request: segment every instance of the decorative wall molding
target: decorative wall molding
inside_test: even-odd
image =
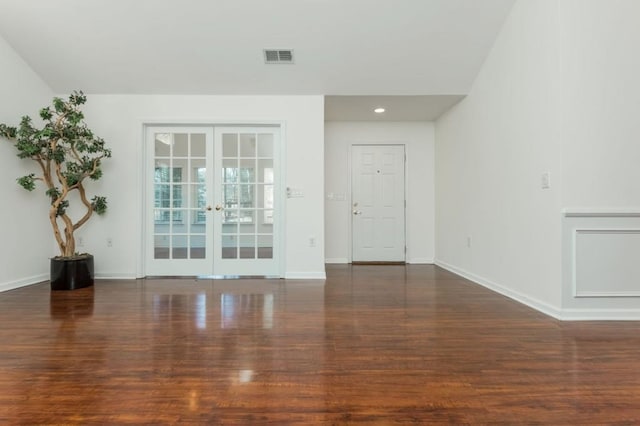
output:
[[[563,209],[562,216],[562,314],[564,318],[574,320],[640,320],[640,263],[637,258],[640,253],[640,208],[578,209]]]
[[[563,209],[562,213],[564,217],[583,218],[592,217],[590,218],[607,217],[628,217],[632,218],[636,217],[640,217],[640,208],[626,209],[580,209],[572,208],[570,209]]]
[[[640,252],[640,228],[573,228],[572,233],[571,273],[573,292],[573,297],[640,297],[640,269],[638,265],[637,257]],[[628,250],[618,247],[604,247],[596,241],[590,250],[599,252],[594,255],[595,259],[590,258],[580,262],[588,264],[582,268],[587,268],[591,269],[600,267],[601,271],[579,271],[578,251],[585,251],[585,246],[580,250],[578,237],[582,242],[582,246],[586,244],[584,240],[590,236],[607,237],[625,237],[634,236],[638,240],[636,244],[638,250]],[[591,289],[581,288],[583,282],[592,278],[599,280],[605,288],[599,289]],[[616,289],[616,285],[628,281],[629,277],[637,285],[637,289]],[[612,252],[615,259],[614,263],[606,259],[607,248]],[[622,269],[629,275],[634,273],[633,277],[615,276]],[[588,277],[583,280],[578,278],[583,276]]]

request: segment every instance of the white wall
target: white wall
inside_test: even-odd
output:
[[[326,200],[325,220],[326,232],[326,257],[328,262],[343,263],[350,261],[350,229],[351,215],[349,186],[350,178],[349,152],[352,144],[405,144],[407,156],[407,177],[406,181],[407,207],[406,225],[407,229],[407,262],[412,263],[433,263],[435,242],[434,233],[434,125],[428,122],[327,122],[325,126],[325,193],[344,194],[345,200]]]
[[[561,303],[561,194],[560,81],[558,6],[555,0],[518,1],[506,21],[468,96],[436,122],[436,243],[438,264],[551,314],[557,314]],[[541,174],[550,171],[553,183],[550,189],[541,190]]]
[[[560,2],[562,23],[563,63],[564,144],[564,156],[563,203],[565,207],[618,208],[640,208],[640,54],[640,33],[638,22],[640,15],[640,2],[633,0],[564,0]]]
[[[141,201],[143,190],[140,173],[142,165],[143,122],[183,123],[250,122],[281,122],[285,123],[286,163],[286,185],[304,190],[304,198],[286,199],[285,254],[286,277],[324,278],[323,210],[324,174],[324,117],[322,96],[178,96],[94,95],[88,97],[86,108],[87,123],[102,137],[113,150],[113,158],[104,164],[104,177],[98,184],[97,191],[108,197],[109,209],[106,215],[87,225],[79,234],[84,236],[86,249],[96,255],[96,275],[106,277],[133,277],[141,274],[142,224]],[[309,247],[309,236],[317,237],[316,247]],[[105,242],[108,237],[112,238],[113,246],[109,248]]]
[[[564,0],[559,2],[561,19],[563,132],[563,179],[562,204],[567,213],[565,220],[564,239],[565,269],[563,291],[563,306],[566,317],[580,319],[640,319],[640,270],[637,265],[640,254],[635,243],[640,227],[640,55],[640,32],[638,22],[640,2],[633,0]],[[586,286],[593,294],[589,297],[578,297]],[[588,278],[602,277],[587,285]],[[589,248],[598,255],[589,256]]]
[[[1,236],[0,253],[0,291],[6,290],[48,279],[49,259],[54,253],[53,238],[48,216],[48,203],[41,186],[32,193],[28,193],[16,184],[16,178],[37,170],[28,160],[19,160],[15,155],[16,151],[12,144],[4,140],[0,140],[0,192],[2,196],[2,208],[0,208],[0,221],[3,225]],[[14,51],[4,40],[0,37],[0,67],[2,74],[0,81],[0,122],[14,126],[19,124],[21,116],[30,115],[37,124],[38,110],[50,104],[53,94],[49,88]]]

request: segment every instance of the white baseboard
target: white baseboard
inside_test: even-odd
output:
[[[489,280],[483,278],[447,263],[436,259],[435,264],[451,272],[489,289],[503,295],[532,308],[540,312],[560,320],[564,320],[563,311],[546,303],[540,301],[529,297],[521,293],[511,290]]]
[[[9,282],[5,283],[0,283],[0,292],[7,291],[31,285],[40,283],[49,280],[49,274],[43,274],[39,275],[22,279]]]
[[[603,321],[607,320],[620,321],[640,321],[640,310],[632,309],[620,309],[616,310],[608,309],[564,309],[562,312],[562,320],[571,321]]]
[[[571,308],[559,309],[537,300],[499,285],[490,281],[449,264],[440,260],[436,260],[436,265],[496,292],[501,294],[536,310],[559,320],[568,321],[602,321],[606,320],[631,321],[636,321],[640,320],[640,309],[575,309]]]
[[[99,273],[95,273],[94,277],[98,280],[104,279],[125,280],[135,280],[136,278],[135,274],[130,273],[114,272],[101,272]]]
[[[323,270],[323,272],[285,272],[285,279],[295,279],[326,280],[326,274]]]
[[[413,258],[408,260],[407,259],[407,263],[412,264],[434,264],[434,259],[432,258]]]
[[[329,258],[325,259],[325,261],[326,264],[346,264],[350,263],[348,259],[346,258]]]
[[[412,258],[407,260],[407,263],[412,264],[434,264],[434,258]],[[350,263],[349,259],[345,258],[326,258],[325,261],[326,264],[348,264]]]

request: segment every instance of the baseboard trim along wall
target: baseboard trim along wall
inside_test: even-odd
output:
[[[440,260],[436,260],[435,264],[438,266],[477,284],[510,298],[515,301],[523,304],[542,313],[562,321],[582,321],[615,320],[624,320],[635,321],[640,320],[640,309],[601,309],[597,308],[587,309],[583,309],[567,308],[559,309],[547,304],[506,288],[493,282],[454,266]]]
[[[407,264],[434,264],[435,262],[433,258],[412,258],[407,260]],[[352,263],[346,258],[325,258],[325,264],[347,264]]]
[[[434,264],[435,262],[433,258],[410,258],[412,259],[407,259],[407,263],[412,264]]]
[[[117,272],[102,272],[98,273],[95,273],[95,279],[100,279],[100,280],[104,279],[123,280],[134,280],[138,278],[134,275],[136,274]]]
[[[348,259],[346,258],[328,258],[326,259],[325,260],[325,264],[346,264],[350,263]]]
[[[287,272],[285,275],[285,279],[309,280],[326,280],[326,272]]]
[[[18,280],[0,284],[0,292],[7,291],[27,286],[44,282],[49,280],[49,274],[43,274]]]
[[[480,277],[465,270],[454,266],[440,260],[436,260],[435,263],[438,266],[464,278],[489,289],[512,299],[542,313],[557,319],[563,319],[561,311],[554,307],[538,300],[529,297],[518,292],[514,291],[484,278]]]

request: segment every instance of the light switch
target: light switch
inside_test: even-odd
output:
[[[551,174],[550,172],[546,172],[542,174],[541,179],[541,188],[543,189],[547,189],[551,188]]]
[[[297,188],[287,187],[287,198],[303,198],[304,196],[304,192],[301,188]]]

